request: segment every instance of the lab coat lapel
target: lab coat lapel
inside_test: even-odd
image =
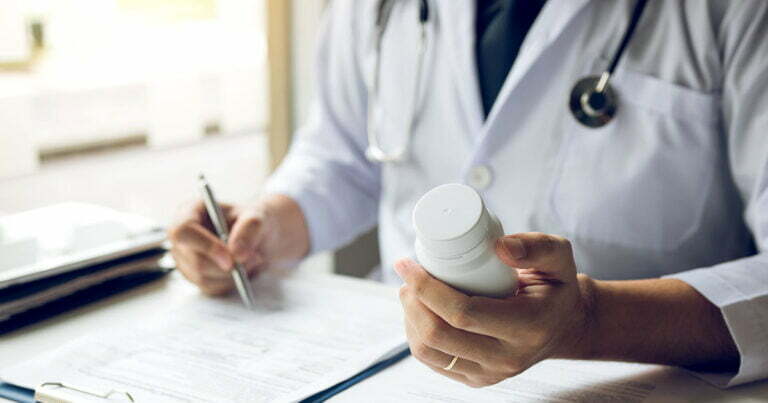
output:
[[[495,122],[500,106],[509,101],[510,96],[523,78],[548,46],[557,39],[566,27],[589,0],[548,0],[528,34],[518,55],[502,87],[486,122],[486,126],[490,126]],[[477,78],[473,81],[477,84]]]
[[[466,124],[468,139],[475,144],[484,137],[486,132],[496,119],[500,105],[508,101],[514,89],[547,47],[557,38],[576,15],[589,0],[548,0],[526,38],[522,48],[505,81],[487,120],[484,119],[480,94],[478,73],[475,54],[475,23],[476,1],[457,1],[449,3],[440,3],[438,10],[440,19],[444,22],[441,31],[449,37],[448,48],[450,62]]]

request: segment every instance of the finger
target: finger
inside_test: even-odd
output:
[[[226,295],[232,292],[235,288],[234,281],[230,278],[225,279],[207,279],[202,283],[197,285],[201,292],[209,296],[219,296]]]
[[[523,269],[534,269],[554,279],[566,282],[575,281],[576,274],[572,248],[570,242],[566,239],[558,236],[540,233],[522,233],[503,237],[497,242],[496,251],[498,256],[507,266]]]
[[[176,269],[183,274],[186,279],[195,284],[202,280],[202,276],[194,270],[191,264],[187,261],[186,257],[178,247],[172,246],[170,250],[171,255],[174,261]]]
[[[204,280],[224,280],[232,278],[231,272],[226,272],[222,271],[216,262],[206,255],[193,251],[189,251],[190,256],[189,260],[200,273]]]
[[[217,267],[225,271],[230,270],[233,264],[229,251],[223,242],[199,223],[194,221],[188,221],[173,228],[170,232],[169,237],[174,244],[181,248],[187,247],[192,250],[210,257],[217,263]]]
[[[198,222],[211,231],[214,231],[212,223],[206,207],[202,200],[197,200],[188,204],[187,207],[182,209],[185,213],[179,219],[180,222],[190,220]],[[227,226],[231,228],[234,223],[237,216],[237,207],[226,203],[219,203],[219,206],[227,222]]]
[[[537,286],[547,285],[551,285],[552,281],[548,278],[546,274],[541,272],[534,269],[518,269],[518,286],[517,295],[527,294],[529,291],[528,287]]]
[[[432,348],[452,356],[459,356],[481,364],[481,366],[492,365],[498,360],[502,347],[499,341],[487,336],[471,333],[451,326],[425,306],[411,290],[407,285],[401,288],[400,296],[404,309],[406,318],[415,330],[421,342]]]
[[[234,224],[228,245],[235,259],[240,262],[246,262],[252,259],[257,253],[257,249],[261,236],[262,220],[259,215],[254,213],[240,217]]]
[[[186,250],[180,250],[179,253],[190,256],[186,259],[204,278],[217,279],[229,279],[233,277],[231,271],[222,271],[217,264],[206,255],[188,249]],[[249,278],[252,277],[264,268],[263,260],[258,256],[256,257],[247,262],[242,264]]]
[[[205,272],[196,268],[197,263],[188,261],[182,254],[172,252],[174,258],[177,262],[177,266],[184,277],[194,284],[205,294],[211,296],[217,296],[226,294],[230,292],[234,289],[234,282],[230,276],[218,269],[210,270],[217,273],[215,277],[208,277]]]
[[[488,386],[488,384],[478,380],[474,377],[470,377],[465,375],[454,372],[451,370],[445,370],[444,368],[426,364],[424,365],[428,366],[432,370],[442,375],[462,383],[468,386],[475,388],[479,388],[484,386]]]
[[[442,355],[438,352],[425,348],[411,337],[409,337],[411,352],[418,360],[435,372],[472,387],[481,387],[491,385],[497,383],[506,378],[504,375],[489,373],[480,369],[476,364],[459,357],[454,361],[454,356],[446,355]],[[406,322],[406,333],[414,332]],[[430,354],[436,354],[436,358],[430,358]]]
[[[477,388],[483,386],[480,384],[472,381],[465,375],[450,371],[443,368],[428,364],[422,363],[435,372],[454,380],[462,383],[468,386]]]
[[[210,259],[206,256],[201,254],[192,252],[191,263],[199,273],[201,280],[197,285],[204,294],[211,296],[216,296],[225,295],[229,293],[236,287],[232,276],[232,272],[224,272]],[[254,273],[248,273],[249,277]]]
[[[187,279],[196,284],[201,285],[208,281],[217,281],[231,279],[231,274],[221,271],[213,261],[204,255],[195,252],[188,249],[184,249],[176,247],[171,247],[171,253],[176,263],[176,267]]]
[[[267,266],[259,254],[257,254],[250,260],[242,264],[245,269],[250,279],[259,273],[266,270]]]
[[[415,332],[410,324],[407,321],[405,327],[411,353],[414,357],[434,371],[462,383],[469,384],[469,380],[465,374],[458,371],[457,365],[459,365],[459,359],[451,370],[443,369],[448,366],[453,359],[453,357],[424,346],[418,342],[415,336]]]
[[[509,337],[510,328],[516,324],[525,325],[531,318],[527,300],[513,297],[504,299],[469,296],[457,291],[444,283],[434,278],[420,266],[411,260],[406,259],[395,263],[395,269],[411,290],[427,308],[453,327],[474,333],[488,336],[499,339],[505,339]]]

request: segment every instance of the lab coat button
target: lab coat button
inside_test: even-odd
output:
[[[469,172],[468,178],[468,184],[477,190],[481,190],[487,188],[491,184],[492,178],[492,173],[489,167],[484,165],[478,165],[471,168]]]

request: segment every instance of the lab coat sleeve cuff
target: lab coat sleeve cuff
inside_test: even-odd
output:
[[[756,271],[763,274],[766,270],[764,259],[746,259],[730,262],[709,268],[702,268],[670,275],[665,277],[678,279],[687,283],[720,309],[732,337],[740,353],[740,367],[736,373],[723,373],[692,371],[695,375],[718,387],[725,388],[768,377],[768,303],[768,292],[756,293],[751,291],[755,285],[747,286],[744,282],[765,283],[765,274],[755,276]]]

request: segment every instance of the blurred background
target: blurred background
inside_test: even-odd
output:
[[[0,0],[0,216],[66,201],[88,202],[143,215],[168,226],[175,218],[181,205],[197,198],[196,175],[204,171],[223,201],[245,202],[254,198],[271,170],[277,165],[290,144],[292,131],[302,123],[313,92],[312,67],[316,36],[326,0]],[[376,262],[374,235],[368,235],[362,246],[314,257],[312,267],[318,270],[344,272],[365,271]]]

